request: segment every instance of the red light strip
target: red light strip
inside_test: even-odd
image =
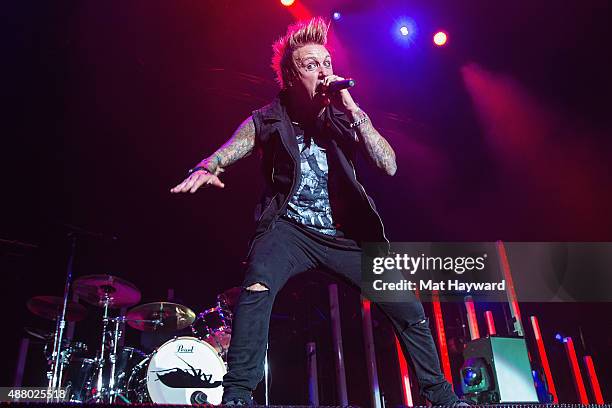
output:
[[[410,383],[408,368],[405,358],[402,351],[401,346],[396,335],[395,340],[397,355],[399,363],[400,374],[401,378],[403,402],[405,406],[413,406],[413,402]]]
[[[470,334],[471,340],[475,340],[480,338],[479,330],[475,310],[474,303],[471,296],[466,296],[464,300],[465,300],[465,304],[467,313],[468,323]]]
[[[452,386],[453,382],[450,363],[449,355],[445,333],[443,316],[438,295],[435,291],[432,296],[432,302],[437,333],[438,346],[439,346],[441,362],[444,375],[447,380]]]
[[[507,290],[506,291],[513,317],[515,317],[516,321],[514,326],[519,336],[524,336],[523,326],[515,289],[506,252],[505,247],[502,241],[497,241],[496,245],[498,253],[500,265],[503,272]]]
[[[604,402],[602,394],[597,375],[596,374],[593,362],[592,357],[587,354],[584,358],[584,362],[587,368],[587,372],[589,376],[591,387],[597,404],[602,405],[604,404]]]
[[[486,312],[485,310],[485,315],[488,333],[490,337],[496,335],[496,331],[492,312],[488,310]]]
[[[568,358],[572,371],[575,385],[579,398],[581,404],[588,404],[588,400],[584,383],[580,370],[574,346],[573,341],[570,336],[563,339],[563,340]]]
[[[539,355],[540,361],[543,368],[549,392],[553,395],[553,403],[558,405],[558,397],[553,379],[544,344],[540,329],[538,320],[536,316],[531,316],[531,320],[532,326],[534,333]]]

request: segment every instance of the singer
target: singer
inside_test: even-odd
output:
[[[355,102],[347,89],[330,92],[330,85],[345,79],[334,74],[331,55],[326,47],[328,26],[322,18],[317,18],[290,26],[286,34],[273,44],[272,63],[281,91],[270,104],[254,111],[238,128],[228,142],[193,168],[185,180],[170,190],[174,193],[193,193],[205,186],[225,187],[219,176],[227,167],[256,150],[261,151],[261,162],[266,184],[257,212],[257,224],[248,255],[246,274],[233,323],[232,337],[228,355],[228,371],[223,380],[224,393],[223,403],[229,405],[253,405],[252,392],[262,379],[271,311],[275,297],[290,277],[317,267],[344,278],[359,289],[361,277],[361,242],[387,242],[382,222],[372,200],[356,178],[353,163],[357,154],[365,154],[374,167],[391,176],[396,172],[396,156],[390,145],[373,126],[369,117]],[[460,402],[443,376],[427,319],[419,301],[403,303],[377,303],[379,307],[391,320],[404,351],[413,364],[421,392],[434,405],[465,404]]]

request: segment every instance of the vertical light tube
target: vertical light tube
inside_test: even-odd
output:
[[[558,397],[553,379],[552,374],[548,360],[546,351],[544,345],[538,320],[536,316],[532,316],[530,317],[534,333],[539,355],[540,361],[543,368],[549,392],[553,395],[553,403],[558,405]]]
[[[396,335],[395,337],[395,342],[399,366],[402,387],[402,391],[403,405],[410,407],[414,406],[411,390],[410,380],[409,375],[407,363],[404,356],[400,343]]]
[[[318,380],[317,367],[316,343],[312,342],[308,342],[306,345],[307,367],[308,385],[309,405],[314,406],[319,406]]]
[[[513,324],[515,332],[518,336],[524,336],[524,331],[517,297],[506,252],[505,247],[502,241],[497,241],[496,246],[498,254],[500,269],[502,270],[506,286],[506,292],[512,316],[514,320]]]
[[[375,408],[381,408],[381,401],[379,383],[377,372],[377,368],[374,342],[371,315],[371,306],[370,301],[362,297],[361,303],[363,338],[366,357],[369,384],[370,386],[371,406]]]
[[[487,327],[489,337],[490,336],[495,336],[496,334],[496,330],[492,312],[488,310],[486,311],[485,312],[485,316]]]
[[[343,351],[342,340],[338,295],[337,284],[332,284],[328,287],[330,303],[330,314],[331,318],[335,366],[338,398],[338,404],[342,406],[347,406],[348,402],[346,380]]]
[[[26,360],[29,346],[29,338],[22,338],[20,344],[18,355],[17,363],[15,371],[14,378],[13,387],[21,387],[23,383],[23,378],[26,364]]]
[[[597,404],[602,405],[604,404],[603,396],[601,390],[597,375],[596,374],[593,362],[592,357],[587,354],[584,358],[584,362],[587,368],[587,371],[595,400]]]
[[[475,340],[480,338],[478,324],[473,300],[471,296],[466,296],[464,299],[467,315],[469,331],[470,331],[470,336],[471,340]]]
[[[588,400],[584,383],[580,370],[572,338],[570,337],[565,337],[563,340],[568,358],[569,362],[572,372],[577,393],[581,404],[588,404]]]
[[[434,317],[437,335],[437,339],[440,352],[440,358],[444,375],[446,379],[452,386],[453,384],[452,374],[449,355],[444,326],[444,322],[438,293],[434,292],[432,295],[432,302],[434,314]]]

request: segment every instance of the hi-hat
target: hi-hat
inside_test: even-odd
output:
[[[129,307],[138,303],[141,298],[141,292],[131,283],[121,278],[110,275],[89,275],[77,279],[74,284],[74,291],[81,299],[90,304],[101,307],[108,303],[109,307],[114,308]]]
[[[28,300],[27,307],[33,314],[51,320],[56,320],[61,312],[63,306],[64,298],[55,296],[37,296]],[[84,319],[87,315],[87,311],[85,307],[73,301],[68,301],[67,303],[65,319],[67,321],[76,322]]]
[[[189,308],[183,305],[167,302],[155,302],[141,305],[140,305],[129,311],[126,317],[127,323],[132,327],[138,330],[145,331],[173,331],[180,330],[187,327],[192,324],[195,319],[195,313]]]
[[[54,334],[53,332],[50,332],[46,330],[33,327],[24,327],[24,331],[33,337],[38,339],[47,341],[53,338]]]

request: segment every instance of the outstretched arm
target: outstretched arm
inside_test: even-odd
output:
[[[218,177],[226,168],[240,159],[249,155],[253,150],[255,143],[255,127],[251,115],[237,129],[229,140],[225,144],[209,157],[201,161],[196,167],[202,168],[193,172],[182,182],[170,190],[173,193],[181,193],[188,192],[195,193],[201,186],[213,185],[220,188],[225,186]]]

